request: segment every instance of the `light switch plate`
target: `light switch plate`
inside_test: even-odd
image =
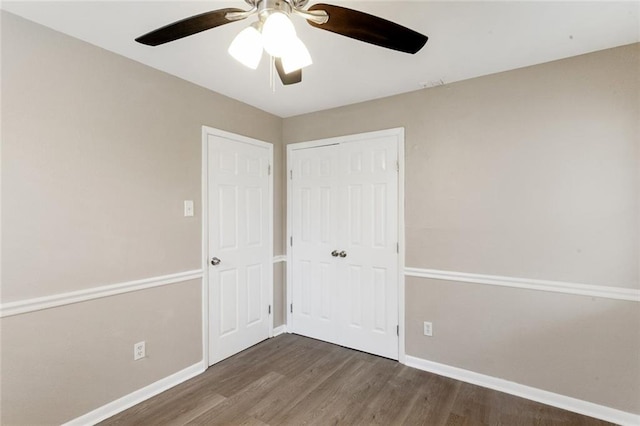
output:
[[[184,203],[184,216],[186,217],[190,217],[194,216],[194,204],[193,200],[185,200]]]

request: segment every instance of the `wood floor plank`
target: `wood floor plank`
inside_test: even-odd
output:
[[[106,420],[102,425],[240,425],[244,426],[287,425],[399,425],[460,426],[495,425],[524,426],[569,425],[602,426],[609,423],[499,392],[411,368],[391,360],[292,334],[284,334],[254,346],[213,366],[200,375]]]
[[[354,420],[358,418],[359,414],[364,408],[364,403],[368,394],[373,393],[372,386],[379,382],[381,378],[384,383],[389,378],[376,374],[377,366],[375,362],[367,362],[365,361],[362,368],[357,371],[346,380],[343,378],[329,390],[330,394],[325,398],[312,410],[304,415],[304,420],[312,425],[337,424],[352,424]]]
[[[282,362],[270,366],[271,369],[284,375],[290,377],[295,377],[305,372],[309,366],[321,359],[332,353],[338,353],[340,348],[334,345],[328,347],[325,345],[299,345],[299,346],[290,350],[286,357],[282,358]]]
[[[268,426],[268,424],[261,421],[253,417],[247,417],[246,419],[241,422],[235,424],[238,426]]]
[[[313,392],[323,382],[322,378],[331,376],[349,360],[349,352],[340,350],[337,346],[334,351],[324,351],[317,361],[307,366],[306,370],[295,376],[287,376],[288,380],[285,386],[280,387],[259,402],[250,410],[249,414],[267,423],[273,423],[279,415],[282,416],[293,406]]]
[[[401,365],[394,361],[383,358],[377,358],[371,364],[370,370],[362,377],[357,378],[355,382],[355,386],[350,390],[350,394],[340,400],[337,404],[333,404],[325,417],[329,424],[343,424],[350,425],[359,423],[363,413],[367,408],[370,401],[385,393],[386,386],[390,379],[396,374],[397,370]],[[316,424],[328,424],[325,420]]]
[[[465,420],[464,424],[484,425],[505,424],[516,426],[534,425],[538,426],[549,425],[603,425],[608,423],[564,410],[531,401],[523,398],[465,383],[461,383],[460,389],[456,396],[456,400],[451,410],[452,413]]]
[[[291,349],[290,345],[285,344],[287,339],[282,339],[282,342],[278,342],[274,345],[256,345],[237,355],[224,360],[217,364],[215,368],[209,368],[205,374],[208,374],[207,381],[215,382],[218,393],[224,396],[228,397],[233,395],[258,378],[264,375],[264,366],[274,364],[280,360],[287,358]],[[259,358],[259,362],[255,361]]]
[[[284,377],[277,373],[270,372],[265,375],[255,380],[232,396],[226,399],[221,403],[216,405],[191,421],[186,424],[201,425],[228,424],[236,424],[246,422],[251,417],[247,415],[248,410],[258,401],[262,399],[281,384]]]
[[[318,378],[322,381],[309,393],[307,393],[301,398],[297,398],[286,412],[280,413],[273,418],[271,424],[299,424],[312,422],[318,416],[318,408],[339,393],[342,388],[349,387],[352,378],[366,368],[365,362],[351,358],[327,377]]]
[[[108,425],[129,426],[145,424],[183,425],[225,400],[226,398],[218,394],[213,388],[201,386],[197,381],[189,381],[177,386],[102,422],[101,425]]]
[[[424,372],[418,372],[417,379],[422,381],[422,385],[419,388],[410,404],[409,412],[404,420],[404,424],[417,425],[446,425],[448,420],[449,414],[455,402],[457,394],[462,383],[456,380]]]
[[[385,392],[378,395],[368,403],[366,410],[362,414],[359,424],[382,425],[397,424],[401,424],[403,419],[408,416],[411,405],[411,400],[419,386],[406,371],[408,367],[400,366],[395,375],[390,378],[385,387]]]

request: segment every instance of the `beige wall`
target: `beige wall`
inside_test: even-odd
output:
[[[278,145],[274,146],[274,161],[275,165],[274,180],[275,195],[274,204],[274,256],[286,254],[286,155],[286,146],[283,142]],[[273,291],[274,313],[274,327],[278,327],[286,323],[286,263],[280,262],[274,263],[274,286]]]
[[[407,277],[406,336],[406,348],[407,354],[564,395],[635,413],[640,413],[639,391],[640,387],[640,310],[636,302],[464,283]],[[423,337],[422,323],[425,319],[434,323],[434,337]]]
[[[197,363],[202,359],[201,284],[199,279],[177,284],[74,304],[63,307],[3,318],[1,323],[2,331],[2,425],[60,424],[84,414]],[[147,358],[133,362],[133,343],[145,340]]]
[[[201,150],[201,125],[207,125],[278,144],[281,136],[281,119],[119,56],[4,13],[2,54],[3,222],[11,226],[3,226],[3,302],[200,268],[201,217],[184,218],[182,212],[184,199],[196,200],[196,212],[200,212]]]
[[[2,303],[197,269],[201,268],[201,125],[205,125],[275,143],[276,168],[282,168],[281,119],[269,114],[2,11]],[[202,359],[200,288],[194,281],[2,319],[2,424],[63,423],[192,365]],[[146,339],[149,359],[132,363],[133,344]],[[280,233],[282,186],[276,179],[276,232]],[[196,217],[183,218],[183,200],[195,200]],[[282,251],[281,237],[275,241],[275,253]]]
[[[556,280],[601,285],[640,288],[638,260],[638,177],[639,101],[638,80],[640,44],[619,48],[383,99],[286,119],[283,128],[284,141],[288,143],[395,127],[404,127],[406,143],[406,210],[407,266]]]
[[[406,266],[413,267],[640,289],[639,273],[640,55],[640,43],[577,57],[373,101],[285,119],[283,129],[284,142],[289,143],[396,127],[405,127],[405,176]],[[408,278],[406,289],[406,348],[407,354],[579,398],[634,413],[640,413],[640,366],[640,323],[637,303],[415,278]],[[428,338],[422,335],[422,321],[434,322],[434,337]]]
[[[286,262],[279,262],[274,264],[274,290],[273,288],[274,296],[274,327],[277,327],[286,324]]]

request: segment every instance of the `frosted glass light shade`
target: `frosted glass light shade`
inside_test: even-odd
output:
[[[262,37],[259,31],[253,26],[249,26],[240,32],[234,39],[228,49],[229,54],[244,65],[252,69],[256,69],[261,59],[263,46]]]
[[[288,46],[293,38],[296,38],[295,28],[289,18],[283,12],[273,12],[268,16],[263,25],[262,33],[264,49],[272,56],[277,57],[282,57],[284,53],[288,50]]]
[[[286,51],[282,56],[282,65],[285,73],[289,73],[295,71],[312,64],[312,60],[309,52],[305,45],[299,38],[296,37],[289,40]]]

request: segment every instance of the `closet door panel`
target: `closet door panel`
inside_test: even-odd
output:
[[[292,220],[293,231],[292,264],[293,279],[292,302],[292,330],[301,334],[331,342],[337,343],[337,293],[336,258],[330,254],[336,249],[337,239],[336,217],[337,201],[337,178],[335,174],[337,170],[335,148],[331,146],[294,151],[291,166],[293,199]]]
[[[398,316],[398,256],[397,252],[398,234],[397,216],[398,200],[397,140],[394,136],[376,139],[340,144],[341,152],[342,184],[340,188],[342,219],[338,224],[340,245],[347,255],[338,261],[338,272],[342,319],[339,333],[341,345],[392,358],[398,359],[398,338],[397,334]]]

